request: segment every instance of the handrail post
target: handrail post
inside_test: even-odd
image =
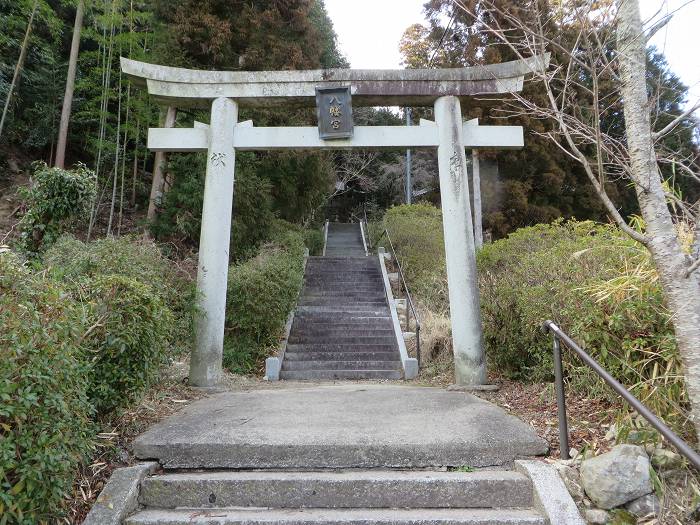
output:
[[[566,402],[564,388],[562,357],[560,343],[558,336],[552,332],[553,340],[553,352],[555,375],[555,385],[557,401],[559,425],[560,451],[561,458],[565,460],[570,459],[569,448],[569,440],[568,425],[566,409]]]
[[[555,376],[559,414],[559,421],[561,448],[561,457],[569,460],[568,429],[566,415],[560,342],[564,343],[565,347],[575,353],[583,363],[594,371],[609,386],[618,394],[641,416],[667,440],[696,468],[700,470],[700,455],[691,446],[675,433],[605,369],[551,320],[547,320],[542,327],[553,334],[554,342],[554,356]]]
[[[420,325],[417,319],[416,321],[416,353],[418,369],[420,370],[421,366],[421,359],[420,338]]]

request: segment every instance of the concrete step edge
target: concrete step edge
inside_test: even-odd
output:
[[[366,361],[393,361],[400,362],[398,351],[384,352],[356,352],[349,356],[347,352],[294,352],[286,351],[283,363],[290,361],[328,362],[329,361],[347,361],[349,357],[357,360]]]
[[[533,506],[532,485],[528,477],[513,471],[499,470],[479,471],[468,473],[424,471],[381,471],[310,472],[251,472],[215,471],[156,475],[146,479],[142,485],[140,501],[143,505],[163,508],[198,507],[343,508],[524,508]]]
[[[499,509],[339,509],[270,510],[264,509],[249,510],[239,509],[218,509],[214,512],[210,509],[180,509],[176,510],[146,509],[126,519],[126,525],[242,525],[275,524],[303,525],[307,524],[344,525],[546,525],[546,520],[533,510]]]
[[[402,379],[402,371],[380,370],[367,370],[363,369],[353,370],[340,370],[334,369],[332,370],[294,370],[296,371],[282,370],[280,373],[280,379],[301,380],[315,380],[326,379],[330,380],[335,379],[377,379],[398,380]]]
[[[323,370],[355,370],[362,369],[395,371],[401,371],[401,363],[399,360],[393,361],[362,360],[284,360],[282,366],[282,371],[300,371]]]

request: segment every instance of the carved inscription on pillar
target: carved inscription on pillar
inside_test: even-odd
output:
[[[342,88],[316,88],[316,101],[318,122],[319,136],[322,140],[351,138],[353,135],[353,126],[352,107],[350,87]]]

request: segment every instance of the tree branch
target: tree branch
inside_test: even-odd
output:
[[[699,268],[700,268],[700,258],[698,258],[690,265],[685,274],[685,278],[689,278],[691,274]]]
[[[674,129],[674,128],[691,114],[700,108],[700,100],[693,105],[693,106],[677,117],[661,130],[652,134],[652,139],[656,141],[664,136]]]

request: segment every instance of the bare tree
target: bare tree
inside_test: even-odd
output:
[[[12,80],[8,91],[2,115],[0,119],[0,136],[1,136],[12,97],[16,87],[25,60],[29,45],[29,42],[33,25],[33,21],[38,7],[38,0],[35,0],[28,22],[23,42],[21,47],[20,54],[15,67]]]
[[[500,101],[504,115],[523,115],[556,123],[554,131],[545,133],[552,143],[581,164],[608,214],[624,232],[647,248],[656,267],[674,327],[679,351],[683,361],[694,426],[700,437],[700,266],[700,202],[685,202],[662,176],[662,166],[672,165],[676,171],[700,183],[697,158],[668,147],[662,139],[687,125],[689,116],[700,107],[698,102],[655,132],[656,121],[662,116],[647,91],[646,43],[648,38],[640,18],[638,0],[618,0],[603,2],[564,1],[556,11],[545,11],[543,2],[535,0],[520,2],[517,8],[506,8],[496,0],[480,0],[478,10],[459,0],[454,3],[480,25],[483,34],[519,59],[551,51],[553,58],[551,67],[542,74],[533,72],[541,85],[544,97],[527,97],[519,93]],[[643,230],[633,227],[620,212],[608,192],[610,185],[620,179],[632,182],[644,224]],[[695,223],[694,252],[689,253],[681,241],[679,225],[683,221]],[[624,110],[624,125],[621,133],[611,129],[610,121]]]
[[[328,198],[329,200],[354,188],[363,191],[368,192],[374,189],[375,183],[372,173],[372,167],[378,156],[376,152],[365,150],[352,150],[340,154],[340,157],[336,163],[335,168],[336,179],[334,191]]]
[[[77,6],[71,45],[63,104],[62,108],[58,139],[55,160],[55,167],[64,168],[68,129],[70,120],[77,67],[77,62],[80,44],[80,36],[83,22],[84,8],[84,0],[79,0]]]

